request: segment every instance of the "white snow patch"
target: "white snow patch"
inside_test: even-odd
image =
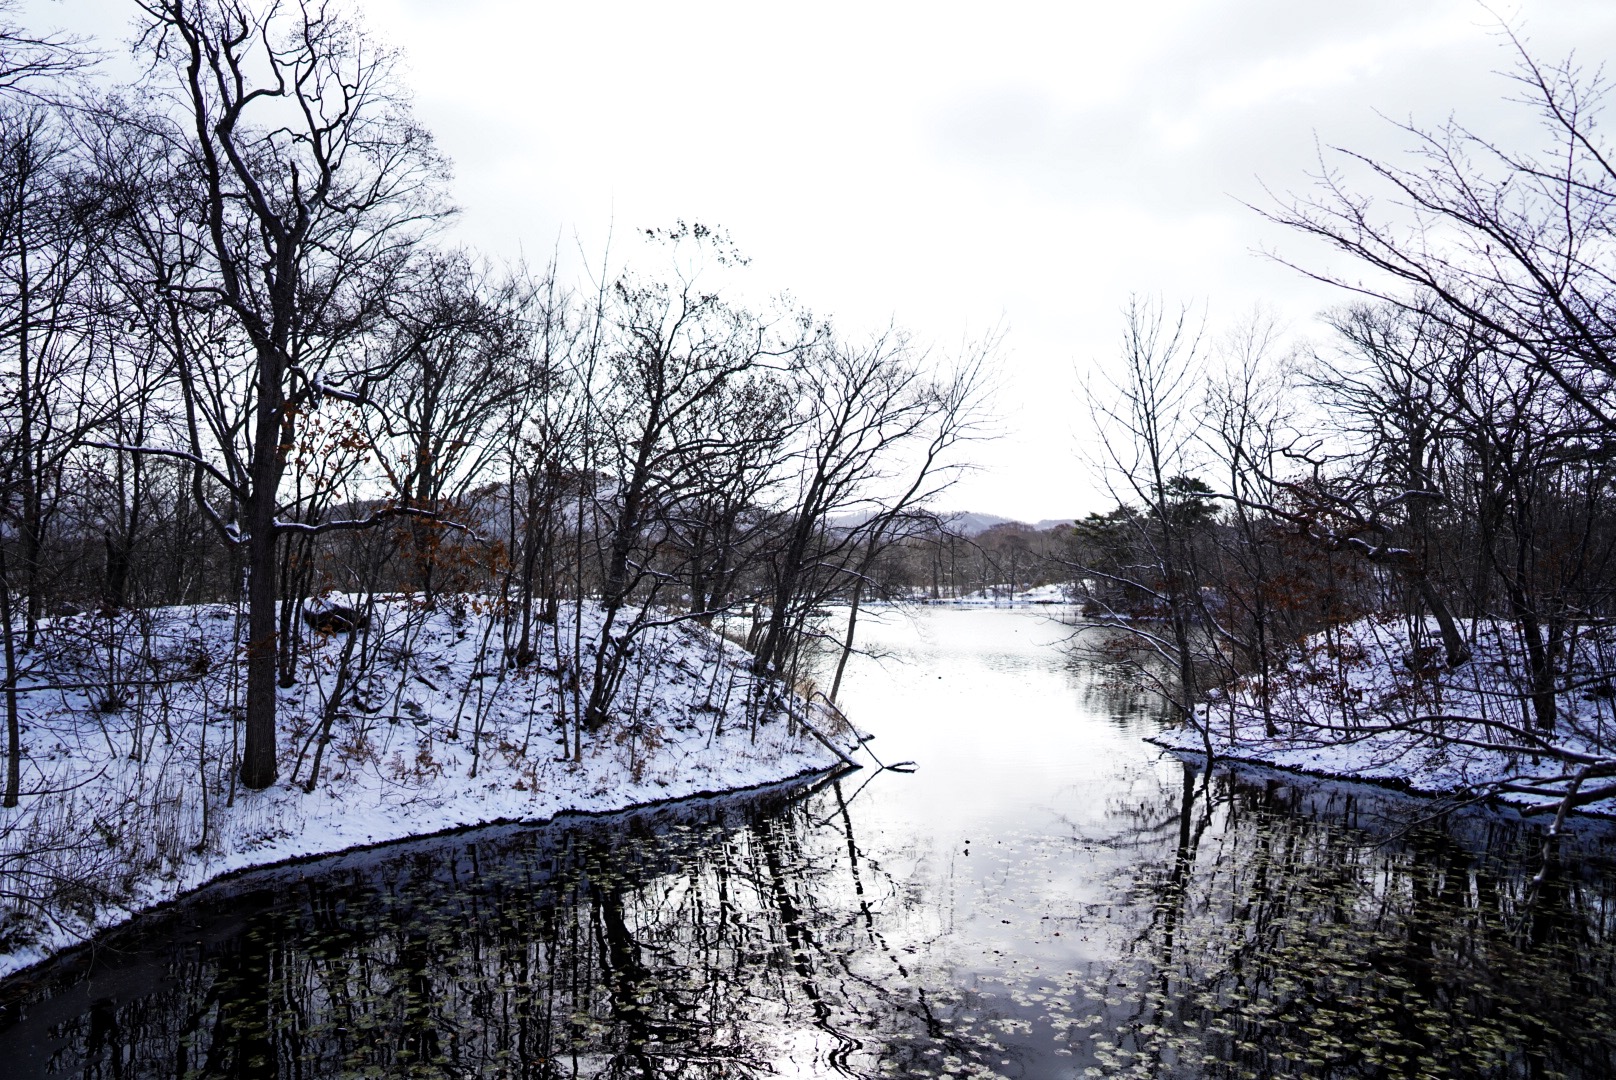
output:
[[[744,650],[687,621],[652,629],[636,643],[611,724],[585,736],[579,761],[564,752],[558,715],[575,715],[587,690],[600,612],[585,605],[578,640],[570,612],[543,632],[537,658],[523,670],[506,664],[499,619],[476,602],[446,611],[400,599],[379,605],[354,649],[371,665],[338,708],[316,789],[303,791],[346,637],[313,635],[295,686],[280,692],[278,743],[281,780],[261,793],[243,790],[232,782],[241,723],[239,654],[244,620],[236,607],[213,605],[70,617],[47,623],[22,692],[23,798],[17,808],[0,810],[0,976],[25,968],[104,929],[233,871],[480,824],[547,819],[563,811],[600,811],[775,782],[840,766],[838,757],[803,729],[803,700],[749,674]],[[857,737],[821,709],[813,725],[846,747]]]
[[[1268,736],[1260,679],[1248,675],[1198,708],[1195,722],[1149,740],[1169,748],[1203,753],[1209,736],[1214,755],[1315,774],[1396,783],[1422,793],[1495,797],[1528,809],[1556,806],[1575,773],[1590,761],[1616,761],[1616,703],[1608,676],[1616,646],[1609,629],[1589,629],[1568,636],[1556,697],[1558,716],[1554,732],[1536,731],[1521,651],[1513,625],[1489,622],[1468,624],[1473,657],[1455,670],[1444,667],[1440,646],[1427,644],[1417,653],[1410,649],[1407,620],[1371,616],[1312,637],[1270,676],[1266,715],[1278,732]],[[1615,795],[1579,808],[1594,813],[1616,814]],[[1583,780],[1580,791],[1587,795],[1612,784],[1609,777]],[[1415,626],[1424,642],[1439,642],[1435,625]]]
[[[954,598],[929,599],[922,596],[916,597],[930,603],[947,606],[978,607],[1011,607],[1029,605],[1058,605],[1071,603],[1070,586],[1058,583],[1019,589],[1007,584],[992,586]]]

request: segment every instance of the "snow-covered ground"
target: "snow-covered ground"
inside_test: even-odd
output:
[[[1312,637],[1270,676],[1266,719],[1260,680],[1250,676],[1214,694],[1197,712],[1196,722],[1152,740],[1174,749],[1203,753],[1209,736],[1214,755],[1316,774],[1395,783],[1423,793],[1497,798],[1529,809],[1555,807],[1573,788],[1579,800],[1609,793],[1575,808],[1605,814],[1616,813],[1616,694],[1609,679],[1616,647],[1609,631],[1571,634],[1561,666],[1555,731],[1537,730],[1514,628],[1505,622],[1469,625],[1473,658],[1453,670],[1444,668],[1438,648],[1411,654],[1407,621],[1372,616]],[[1423,629],[1428,640],[1438,640],[1434,625]]]
[[[1001,607],[1027,605],[1049,605],[1070,603],[1069,586],[1057,583],[1017,590],[1008,584],[987,588],[955,598],[944,598],[927,602],[945,605]]]
[[[751,677],[740,648],[689,622],[649,630],[635,647],[611,724],[584,737],[581,760],[569,759],[559,718],[576,711],[574,627],[568,611],[554,627],[536,624],[544,639],[525,670],[505,664],[500,622],[474,603],[434,610],[400,599],[380,606],[348,654],[350,677],[313,792],[304,792],[348,636],[312,634],[296,685],[280,693],[278,744],[281,780],[263,792],[242,791],[232,780],[240,735],[239,611],[223,605],[62,618],[45,626],[22,695],[22,797],[19,807],[0,810],[0,976],[21,969],[100,930],[232,871],[479,824],[544,819],[566,810],[599,811],[757,785],[838,767],[842,761],[798,722],[805,717],[845,748],[853,737],[834,717]],[[581,617],[585,695],[600,613],[586,606]]]

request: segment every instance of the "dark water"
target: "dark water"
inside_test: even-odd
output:
[[[1358,786],[1306,782],[1258,772],[1204,774],[1139,742],[1156,724],[1142,703],[1063,659],[1059,628],[1033,612],[940,610],[872,629],[889,656],[859,663],[844,694],[884,760],[916,759],[914,775],[864,770],[835,782],[532,829],[496,828],[237,881],[108,939],[97,950],[0,990],[0,1076],[536,1076],[1466,1077],[1615,1077],[1616,849],[1606,825],[1581,824],[1549,865],[1535,824],[1481,810],[1436,817],[1430,804]]]

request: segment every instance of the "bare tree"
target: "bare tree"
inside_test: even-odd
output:
[[[378,408],[367,412],[390,482],[402,506],[434,515],[463,516],[472,486],[489,482],[490,469],[508,444],[496,432],[511,419],[511,407],[527,393],[526,380],[536,373],[525,357],[531,345],[531,319],[540,287],[520,271],[500,275],[463,250],[426,254],[397,282],[382,331],[389,377],[378,386]],[[418,517],[408,525],[417,583],[429,600],[433,596],[435,563],[445,532],[444,523]]]
[[[71,88],[74,78],[92,66],[97,57],[83,41],[70,35],[29,30],[17,21],[18,0],[0,0],[0,95],[12,99],[30,99],[37,102],[56,102]]]
[[[1451,324],[1459,333],[1479,333],[1536,368],[1607,432],[1616,430],[1616,415],[1602,389],[1616,374],[1616,267],[1611,240],[1616,233],[1616,158],[1597,127],[1609,85],[1601,71],[1587,72],[1573,58],[1553,65],[1540,62],[1514,34],[1507,35],[1517,58],[1512,80],[1522,96],[1517,100],[1535,111],[1546,140],[1537,149],[1519,150],[1504,146],[1452,119],[1437,128],[1399,125],[1414,143],[1408,166],[1338,147],[1321,167],[1313,193],[1277,199],[1258,213],[1326,243],[1379,273],[1366,282],[1288,262],[1311,276]],[[1389,211],[1359,190],[1347,169],[1363,170],[1370,187],[1391,195]]]
[[[958,465],[951,454],[963,440],[983,433],[985,399],[990,389],[993,339],[966,352],[951,372],[934,376],[931,357],[898,331],[890,329],[859,345],[827,338],[801,368],[799,398],[806,412],[795,469],[795,486],[779,537],[772,543],[767,619],[758,629],[755,669],[787,677],[801,645],[810,613],[831,595],[858,596],[862,572],[888,541],[901,533],[896,524],[947,485]],[[856,603],[843,644],[851,641],[857,618]]]
[[[197,496],[227,541],[246,550],[248,613],[246,731],[240,778],[248,788],[266,788],[276,777],[277,540],[285,533],[323,531],[367,522],[290,523],[278,517],[285,448],[294,444],[299,417],[329,397],[365,404],[371,384],[387,372],[367,364],[355,341],[373,325],[420,238],[447,212],[440,191],[445,169],[426,132],[414,122],[394,76],[395,60],[334,4],[308,1],[259,9],[238,0],[146,0],[140,46],[157,59],[144,93],[163,110],[142,126],[156,174],[130,178],[132,247],[143,260],[152,308],[146,321],[172,351],[184,400],[189,446],[140,448],[188,460],[197,469]],[[223,492],[228,505],[215,506],[209,492]]]
[[[895,545],[936,521],[926,508],[951,484],[962,464],[955,458],[962,442],[988,436],[990,419],[988,411],[994,376],[993,363],[999,336],[991,335],[978,344],[968,347],[953,370],[933,384],[930,403],[932,415],[908,469],[905,486],[881,500],[879,507],[859,528],[861,551],[852,566],[847,621],[827,698],[835,703],[848,662],[854,650],[860,609],[876,562]]]
[[[1166,635],[1111,604],[1103,623],[1124,629],[1171,668],[1177,684],[1166,694],[1182,714],[1189,715],[1200,693],[1198,661],[1206,651],[1198,627],[1202,621],[1197,533],[1213,512],[1210,487],[1197,478],[1198,394],[1206,372],[1201,323],[1187,305],[1171,312],[1160,302],[1133,296],[1126,310],[1120,377],[1087,388],[1089,408],[1102,437],[1105,460],[1098,463],[1118,503],[1117,512],[1078,523],[1091,551],[1105,554],[1083,558],[1076,572],[1120,591],[1124,605],[1141,605],[1166,622]]]
[[[16,805],[15,685],[19,674],[12,637],[20,629],[23,646],[34,646],[45,604],[48,575],[46,536],[67,499],[66,473],[72,456],[104,413],[91,392],[93,364],[106,354],[95,354],[86,283],[94,250],[88,199],[72,137],[53,110],[36,103],[20,105],[0,99],[0,337],[5,357],[0,362],[0,435],[6,450],[0,457],[0,548],[16,543],[13,551],[0,552],[0,577],[4,577],[7,706],[11,756],[5,805]],[[21,598],[21,628],[15,626],[10,604],[13,597]]]
[[[1447,665],[1456,668],[1471,654],[1436,576],[1431,508],[1448,500],[1435,477],[1435,465],[1442,446],[1451,436],[1451,402],[1458,380],[1473,353],[1474,343],[1443,321],[1418,312],[1359,305],[1335,313],[1331,321],[1347,354],[1315,369],[1305,383],[1332,413],[1333,428],[1352,444],[1350,457],[1329,481],[1304,489],[1329,504],[1318,509],[1352,519],[1354,534],[1374,534],[1376,540],[1352,545],[1363,555],[1391,568],[1408,583],[1439,626]],[[1309,501],[1300,488],[1291,488],[1301,502]]]
[[[1453,119],[1436,128],[1400,124],[1413,143],[1408,165],[1340,149],[1321,169],[1313,193],[1281,199],[1262,212],[1271,219],[1326,242],[1378,273],[1368,283],[1318,271],[1305,271],[1404,310],[1426,340],[1441,330],[1469,364],[1464,378],[1440,391],[1452,397],[1453,420],[1462,430],[1467,475],[1455,475],[1460,493],[1475,496],[1472,521],[1529,655],[1537,727],[1554,728],[1553,660],[1565,632],[1565,602],[1554,598],[1588,567],[1590,530],[1546,544],[1543,515],[1573,505],[1549,492],[1554,477],[1608,461],[1616,431],[1607,388],[1616,376],[1616,269],[1610,241],[1616,230],[1616,162],[1598,126],[1608,86],[1602,72],[1585,70],[1573,59],[1546,65],[1513,32],[1505,32],[1514,53],[1517,102],[1535,111],[1542,140],[1526,150],[1505,146]],[[1401,511],[1416,534],[1427,530],[1426,519],[1442,492],[1430,492],[1425,477],[1409,476]],[[1428,594],[1419,553],[1381,544]],[[1463,655],[1447,622],[1442,626],[1450,663]],[[1575,555],[1570,560],[1544,557],[1567,541]],[[1363,190],[1389,193],[1389,205],[1375,203]],[[1369,327],[1360,318],[1353,332],[1361,340]],[[1485,603],[1479,580],[1473,602]]]
[[[1286,563],[1283,541],[1267,508],[1283,497],[1273,479],[1296,439],[1285,360],[1280,356],[1279,331],[1267,316],[1259,312],[1222,342],[1228,369],[1209,388],[1203,437],[1222,470],[1229,534],[1218,544],[1223,592],[1221,611],[1209,612],[1211,625],[1239,656],[1242,666],[1255,671],[1267,734],[1278,734],[1271,709],[1271,674],[1287,646],[1302,635],[1294,609],[1313,600],[1285,587]]]
[[[464,250],[427,254],[396,285],[384,329],[390,376],[380,387],[377,409],[369,415],[376,426],[375,442],[386,449],[383,464],[392,473],[391,484],[408,504],[430,508],[464,498],[469,486],[485,475],[502,442],[491,434],[506,417],[509,405],[524,392],[521,358],[528,344],[527,314],[536,288],[519,273],[499,277]]]
[[[709,460],[728,454],[738,434],[706,428],[714,404],[769,366],[785,363],[801,351],[801,338],[812,330],[800,321],[786,324],[783,338],[775,325],[727,302],[701,284],[699,266],[676,270],[670,280],[623,277],[612,288],[611,324],[614,334],[602,371],[606,382],[592,390],[595,407],[601,417],[609,486],[596,507],[606,524],[601,533],[601,619],[585,723],[592,728],[605,723],[636,636],[650,617],[650,606],[661,586],[682,577],[657,565],[651,554],[666,539],[666,522],[702,487]],[[652,231],[652,237],[677,246],[691,242],[719,267],[741,262],[724,238],[703,227],[680,225],[671,231]],[[619,625],[627,605],[638,589],[638,612]]]
[[[85,285],[93,252],[93,236],[83,202],[92,196],[79,179],[70,136],[47,107],[32,105],[0,111],[0,328],[9,356],[4,371],[6,423],[15,424],[17,456],[11,460],[18,488],[19,569],[26,598],[26,637],[32,644],[43,608],[44,538],[57,504],[61,469],[91,423],[94,410],[88,390],[92,342]]]
[[[538,622],[553,627],[557,625],[562,584],[563,500],[583,487],[580,453],[587,399],[579,364],[586,323],[572,295],[559,284],[553,264],[534,290],[532,307],[526,321],[529,341],[520,359],[525,371],[518,381],[523,391],[508,402],[505,440],[507,504],[511,570],[516,576],[515,614],[520,626],[511,656],[518,667],[525,667],[535,657],[534,598],[541,599]],[[568,666],[562,661],[559,639],[554,639],[557,672]]]

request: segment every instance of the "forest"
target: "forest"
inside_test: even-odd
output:
[[[0,5],[0,686],[5,713],[0,942],[6,952],[78,939],[114,911],[132,911],[232,866],[490,820],[602,805],[764,782],[847,760],[857,735],[804,668],[809,651],[852,650],[859,597],[873,560],[916,527],[985,427],[995,340],[942,354],[894,326],[852,331],[749,283],[746,258],[718,227],[684,221],[633,231],[625,264],[615,250],[579,251],[585,269],[567,277],[561,245],[545,266],[500,263],[454,241],[451,166],[412,112],[401,60],[347,4],[148,0],[131,4],[133,81],[115,79],[107,43],[31,30],[15,4]],[[832,632],[819,616],[828,598],[854,598],[854,616]],[[430,822],[408,809],[407,793],[439,800]]]
[[[0,142],[4,359],[0,424],[0,580],[8,741],[6,806],[20,799],[19,705],[54,619],[223,601],[244,605],[241,784],[260,789],[276,780],[275,693],[296,683],[309,639],[362,621],[378,596],[408,593],[426,606],[487,601],[502,663],[559,672],[558,609],[590,600],[601,612],[587,672],[565,675],[577,744],[613,720],[628,660],[641,634],[669,620],[722,621],[754,650],[756,670],[794,680],[809,611],[852,585],[958,463],[953,451],[981,425],[991,343],[942,358],[894,328],[854,335],[783,301],[749,306],[736,280],[746,262],[719,230],[693,223],[646,231],[649,266],[562,282],[555,267],[502,266],[443,239],[453,211],[447,165],[411,114],[394,55],[334,6],[147,3],[135,49],[149,68],[139,84],[119,87],[98,76],[90,43],[29,33],[7,12]],[[138,634],[105,647],[130,653],[101,699],[113,711],[148,671]]]
[[[1155,683],[1199,728],[1209,751],[1215,726],[1321,742],[1370,742],[1496,756],[1504,765],[1470,793],[1528,795],[1561,812],[1616,795],[1611,723],[1616,526],[1613,510],[1613,217],[1616,171],[1599,123],[1606,90],[1602,77],[1572,59],[1548,65],[1515,37],[1509,101],[1537,122],[1526,146],[1499,144],[1451,119],[1440,126],[1401,125],[1411,151],[1400,160],[1329,150],[1310,187],[1254,208],[1311,245],[1272,256],[1338,289],[1344,300],[1325,314],[1326,336],[1298,348],[1259,313],[1234,331],[1211,333],[1195,309],[1137,297],[1126,311],[1119,375],[1091,384],[1091,413],[1108,438],[1100,466],[1117,506],[1077,521],[1070,561],[1090,617],[1122,628],[1170,675]]]

